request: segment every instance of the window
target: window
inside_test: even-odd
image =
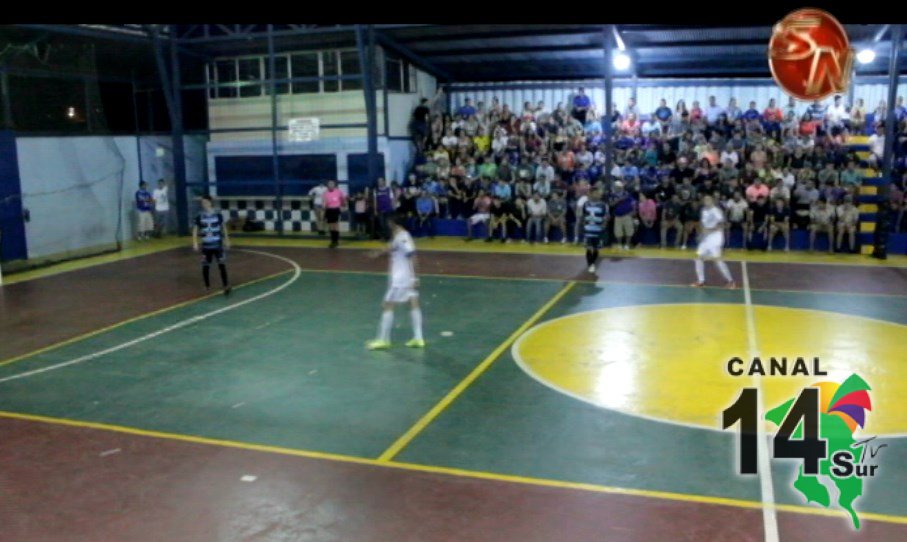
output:
[[[238,60],[238,69],[240,85],[240,97],[262,96],[262,64],[263,59],[259,57],[253,58],[244,58]]]
[[[319,73],[319,52],[312,53],[300,53],[291,55],[292,75],[293,78],[306,77],[318,77]],[[319,92],[319,81],[297,82],[292,82],[292,93],[296,94],[303,93],[315,93]]]
[[[355,50],[351,51],[340,51],[341,74],[345,75],[359,75],[361,71],[358,51]],[[342,90],[359,90],[363,89],[363,79],[354,79],[356,80],[346,79],[342,80]]]
[[[323,76],[328,77],[339,75],[339,55],[337,51],[325,51],[322,56]],[[335,92],[340,90],[339,79],[333,78],[335,79],[327,79],[323,80],[323,92]]]
[[[231,98],[237,96],[237,90],[234,84],[237,82],[236,61],[232,60],[225,60],[217,61],[215,70],[217,89],[217,97],[222,98]]]
[[[403,63],[397,59],[387,58],[385,64],[385,69],[386,75],[385,79],[386,83],[386,89],[390,91],[403,92],[404,90],[402,74],[403,70]]]
[[[275,66],[275,79],[287,79],[289,76],[289,60],[287,56],[275,56],[274,60]],[[285,82],[277,82],[275,88],[276,94],[280,95],[289,93],[289,83]],[[268,58],[264,56],[264,67],[267,78],[271,78],[270,69],[270,62]],[[266,84],[265,90],[265,94],[270,95],[270,82]]]
[[[405,75],[404,79],[406,84],[405,92],[410,93],[418,93],[417,77],[418,73],[416,69],[412,66],[406,63],[404,66],[405,71]]]

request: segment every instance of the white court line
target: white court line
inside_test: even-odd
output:
[[[266,252],[245,249],[241,251],[270,257],[284,261],[293,266],[295,272],[287,281],[272,289],[248,299],[225,306],[207,313],[189,318],[140,337],[100,351],[89,354],[70,360],[38,369],[17,374],[0,379],[0,384],[10,381],[24,378],[92,360],[114,353],[158,337],[165,334],[194,324],[265,298],[277,293],[283,290],[300,278],[302,270],[297,263],[287,258]]]
[[[766,542],[779,542],[779,534],[772,475],[768,449],[767,437],[764,421],[760,418],[757,422],[757,446],[759,477],[761,490],[763,520]],[[746,262],[741,263],[744,294],[749,354],[749,360],[759,356],[753,307]],[[764,411],[764,401],[761,378],[757,377],[756,381],[759,399],[758,406],[759,415]]]

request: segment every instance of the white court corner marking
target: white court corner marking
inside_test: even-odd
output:
[[[757,422],[757,450],[759,475],[762,503],[763,522],[766,542],[779,542],[779,531],[770,461],[769,456],[767,438],[764,421],[760,418]],[[755,320],[746,261],[740,263],[741,265],[746,317],[749,355],[750,359],[759,356]],[[756,382],[759,397],[758,410],[761,416],[765,409],[761,378],[757,377]]]
[[[66,361],[38,369],[0,378],[0,384],[10,381],[24,378],[93,360],[125,349],[158,337],[165,334],[197,323],[260,300],[275,294],[285,289],[298,280],[302,272],[300,266],[295,262],[287,258],[267,252],[245,249],[236,249],[240,251],[271,257],[289,263],[293,268],[293,274],[288,280],[274,288],[245,300],[234,303],[206,313],[192,317],[137,338],[106,349]]]

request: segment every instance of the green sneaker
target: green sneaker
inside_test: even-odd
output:
[[[391,347],[391,343],[383,340],[376,339],[367,342],[365,347],[369,350],[378,350],[387,349]]]
[[[406,343],[405,346],[413,348],[424,348],[426,344],[424,340],[411,339],[411,340]]]

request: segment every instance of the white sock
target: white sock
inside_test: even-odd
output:
[[[419,340],[419,341],[423,340],[422,323],[422,315],[421,308],[413,308],[411,310],[412,328],[413,326],[414,339]]]
[[[379,327],[378,339],[382,341],[388,342],[390,341],[391,331],[393,324],[394,314],[392,309],[383,311]]]
[[[697,258],[695,261],[695,267],[697,278],[699,283],[704,283],[705,281],[704,268],[704,264],[703,260]]]
[[[728,268],[726,264],[723,260],[716,260],[714,263],[723,277],[724,277],[727,282],[731,282],[733,280]]]

